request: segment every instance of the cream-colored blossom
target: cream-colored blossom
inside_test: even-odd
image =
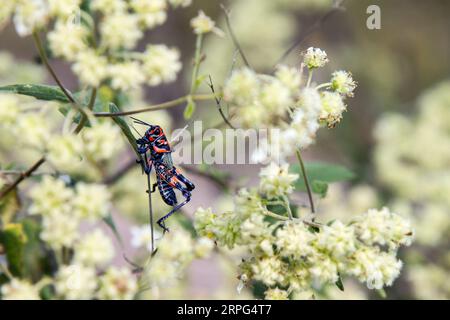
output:
[[[187,7],[191,5],[192,4],[192,0],[168,0],[169,4],[173,7],[175,8],[180,7]]]
[[[47,0],[29,0],[23,1],[17,1],[13,22],[14,21],[15,28],[19,36],[23,37],[31,35],[38,27],[44,26],[47,22],[49,18],[49,8]]]
[[[403,218],[395,213],[390,212],[388,208],[385,207],[380,210],[372,209],[368,210],[365,214],[360,215],[357,219],[355,225],[356,230],[360,239],[370,245],[377,243],[381,245],[388,245],[391,249],[395,249],[402,245],[409,246],[412,242],[414,233],[409,221],[409,220]]]
[[[76,19],[80,12],[80,8],[81,0],[47,0],[49,7],[51,15],[56,17],[60,19],[65,19],[69,18]],[[66,21],[74,23],[77,21]]]
[[[2,123],[2,129],[6,129],[7,126],[14,124],[19,113],[19,100],[17,96],[10,94],[0,94],[0,123]]]
[[[110,238],[103,233],[100,229],[95,229],[95,230],[82,237],[78,243],[74,247],[75,251],[74,262],[89,266],[100,267],[104,266],[111,261],[114,256],[115,252],[113,245]]]
[[[111,50],[126,49],[131,49],[135,47],[139,39],[142,39],[143,34],[139,27],[139,19],[137,15],[135,15],[123,12],[116,12],[110,15],[106,15],[100,25],[101,41],[101,45]]]
[[[105,14],[112,14],[116,12],[124,12],[126,9],[127,5],[126,1],[122,0],[92,0],[90,5],[91,9],[100,11],[104,13]]]
[[[318,246],[323,249],[327,250],[331,255],[336,257],[348,255],[356,250],[355,240],[356,240],[355,234],[353,226],[347,226],[339,221],[335,221],[329,226],[324,226],[318,236]]]
[[[315,251],[311,245],[311,241],[315,238],[313,235],[302,222],[288,222],[278,229],[276,233],[276,242],[277,248],[282,256],[287,257],[291,256],[296,258],[305,257],[313,253]]]
[[[150,29],[162,24],[166,21],[167,17],[167,5],[166,0],[131,0],[130,5],[136,13],[141,24]]]
[[[276,257],[266,257],[262,258],[250,266],[254,274],[254,279],[261,281],[268,286],[272,286],[283,281],[285,272],[283,270],[283,262]]]
[[[112,159],[114,155],[118,152],[123,145],[121,138],[121,132],[119,127],[109,122],[101,122],[84,129],[81,134],[84,145],[84,151],[89,159],[100,162]]]
[[[92,221],[103,218],[108,215],[110,207],[110,202],[111,196],[108,190],[105,185],[97,184],[87,184],[82,182],[78,182],[76,186],[76,193],[72,200],[73,208],[73,215],[81,218],[85,218]]]
[[[265,291],[265,299],[268,300],[288,300],[288,292],[284,290],[282,290],[278,288],[273,288],[275,289],[269,289]]]
[[[61,298],[69,300],[85,300],[94,298],[94,293],[97,287],[97,282],[95,270],[92,268],[77,264],[73,264],[71,265],[65,265],[60,268],[56,276],[55,285],[56,294]]]
[[[106,300],[129,300],[133,299],[136,294],[138,290],[138,286],[136,278],[127,268],[110,267],[106,270],[105,274],[100,277],[99,282],[100,282],[99,289],[97,296],[99,299]]]
[[[225,84],[224,91],[224,99],[229,102],[239,105],[253,104],[259,93],[260,82],[255,72],[248,68],[241,68],[243,69],[235,70]]]
[[[45,175],[40,183],[33,188],[30,192],[30,197],[33,201],[29,210],[30,214],[39,214],[45,216],[61,216],[68,215],[71,211],[71,206],[70,202],[74,195],[73,191],[69,188],[65,186],[65,184],[62,180],[54,178],[48,175]]]
[[[57,57],[61,57],[69,61],[75,61],[79,53],[87,49],[86,39],[88,35],[88,31],[85,26],[81,24],[77,24],[69,23],[58,21],[53,29],[47,34],[50,49],[53,55]]]
[[[131,229],[132,238],[131,241],[131,245],[135,248],[139,248],[144,247],[148,248],[146,249],[151,252],[152,248],[152,235],[150,227],[148,225],[144,225],[140,227],[134,226]],[[154,229],[155,234],[154,235],[154,241],[159,240],[161,237],[161,233],[155,230]]]
[[[356,87],[356,83],[353,79],[351,73],[347,72],[348,71],[338,70],[340,71],[335,71],[332,75],[331,84],[331,88],[335,91],[341,94],[351,97],[353,96],[353,92]]]
[[[197,258],[202,258],[206,257],[210,254],[214,247],[214,242],[210,239],[206,237],[202,237],[198,239],[197,239],[195,244],[194,245],[194,253]]]
[[[84,50],[77,55],[76,60],[72,67],[73,72],[77,75],[80,82],[85,85],[96,87],[98,87],[103,80],[108,76],[108,62],[106,58],[97,54],[94,50]]]
[[[259,100],[263,107],[265,113],[269,112],[272,115],[280,116],[284,115],[288,108],[292,106],[293,102],[290,89],[283,84],[280,80],[274,78],[262,84]]]
[[[53,215],[44,216],[42,222],[42,230],[40,234],[40,238],[45,242],[52,248],[56,250],[60,250],[64,247],[71,248],[79,236],[79,219],[69,214],[55,214]]]
[[[361,282],[366,282],[368,289],[380,289],[384,286],[391,286],[394,280],[399,276],[402,266],[402,262],[396,259],[395,255],[389,253],[383,252],[376,248],[365,247],[356,251],[353,258],[353,262],[346,268],[348,268],[347,272],[357,277]]]
[[[339,123],[342,118],[342,113],[346,110],[346,106],[340,94],[336,92],[325,91],[321,93],[322,110],[320,115],[320,119],[326,122],[329,128],[333,128],[337,123]]]
[[[148,83],[151,86],[156,86],[162,83],[169,83],[175,81],[177,74],[181,69],[182,65],[180,61],[180,55],[178,50],[174,48],[170,48],[164,45],[148,45],[144,54],[142,67]]]
[[[318,48],[310,47],[303,54],[303,61],[308,68],[311,69],[322,67],[329,61],[326,52]]]
[[[201,10],[200,9],[197,16],[191,20],[191,26],[193,29],[195,34],[205,34],[211,32],[213,32],[220,36],[224,35],[223,31],[218,28],[215,26],[215,22],[209,17]]]
[[[299,92],[300,88],[301,81],[301,77],[300,70],[290,67],[286,65],[278,65],[275,74],[276,78],[281,81],[281,83],[285,86],[291,90],[291,94],[295,94]]]
[[[83,145],[81,140],[79,136],[72,134],[67,134],[65,135],[57,136],[53,138],[48,147],[48,154],[47,158],[55,167],[61,171],[71,172],[80,169],[81,159],[81,154],[83,149]]]
[[[39,289],[34,285],[25,280],[19,280],[21,279],[12,278],[10,282],[2,285],[1,288],[1,295],[3,300],[40,300]]]
[[[47,144],[51,139],[51,135],[50,126],[43,114],[37,113],[29,113],[23,114],[17,118],[17,125],[12,128],[12,132],[18,137],[18,141],[24,145],[35,148],[39,150],[44,150]]]
[[[111,83],[112,88],[125,91],[138,88],[145,80],[145,76],[142,69],[141,65],[135,61],[127,62],[110,65],[108,72],[112,80]]]
[[[293,182],[298,179],[298,175],[289,173],[289,166],[286,164],[280,166],[273,162],[268,166],[261,169],[260,174],[260,190],[269,198],[275,198],[280,196],[284,196],[291,193],[293,190]]]
[[[328,255],[322,254],[318,254],[313,256],[312,262],[312,266],[309,271],[313,279],[317,281],[321,284],[334,283],[338,280],[338,271],[337,264]]]

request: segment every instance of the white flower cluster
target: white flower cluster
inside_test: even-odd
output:
[[[214,32],[216,34],[220,36],[224,36],[224,32],[215,26],[215,21],[214,21],[209,17],[201,10],[200,10],[197,16],[191,20],[191,26],[193,29],[195,34],[205,34],[210,32]]]
[[[374,153],[375,165],[379,181],[390,191],[394,198],[390,206],[397,211],[409,216],[417,230],[416,241],[421,246],[414,246],[405,253],[408,264],[407,272],[409,285],[415,298],[422,299],[448,299],[450,295],[450,282],[448,278],[449,263],[448,242],[450,231],[450,221],[449,217],[450,207],[450,173],[449,169],[450,157],[450,82],[446,80],[425,91],[418,99],[417,103],[418,113],[414,116],[408,116],[398,113],[385,114],[378,122],[374,132],[377,142]]]
[[[262,169],[261,189],[251,191],[243,190],[236,196],[236,211],[217,215],[209,209],[199,209],[195,215],[195,226],[198,233],[215,240],[217,244],[230,247],[241,246],[246,248],[250,257],[245,258],[240,266],[241,272],[240,279],[244,282],[260,281],[267,287],[266,298],[284,298],[301,295],[312,297],[315,291],[327,285],[337,283],[343,276],[353,276],[365,283],[369,289],[380,289],[385,286],[390,286],[400,273],[402,262],[395,256],[400,245],[407,246],[411,244],[413,232],[409,222],[386,208],[379,210],[372,209],[358,216],[348,224],[336,220],[327,224],[311,224],[304,220],[289,216],[290,206],[287,196],[292,191],[292,184],[297,177],[287,174],[287,167]],[[274,206],[278,206],[278,210],[270,211]],[[278,178],[273,177],[278,174]]]
[[[57,298],[70,299],[132,299],[136,295],[138,288],[136,279],[128,269],[123,268],[109,267],[102,272],[105,267],[111,263],[115,255],[115,250],[111,238],[99,228],[95,228],[83,234],[80,231],[80,223],[95,222],[103,218],[109,213],[110,203],[110,195],[105,186],[98,184],[89,184],[78,182],[74,189],[67,187],[63,181],[46,175],[39,184],[31,190],[30,197],[33,201],[29,210],[31,214],[38,214],[42,216],[42,230],[39,237],[53,250],[57,256],[61,255],[59,269],[54,279],[49,279],[48,283],[54,287]],[[21,295],[32,297],[39,299],[39,293],[36,293],[36,285],[13,282],[2,287],[5,296],[15,299]],[[64,254],[65,250],[72,250],[73,254],[68,257]]]
[[[316,133],[322,122],[332,129],[341,120],[343,112],[346,111],[345,97],[351,97],[356,86],[355,82],[349,72],[337,71],[333,73],[330,82],[313,87],[311,82],[312,70],[323,66],[328,60],[325,52],[317,48],[310,48],[305,52],[303,65],[308,66],[309,77],[306,83],[302,82],[302,68],[298,70],[284,65],[278,66],[275,75],[259,74],[252,70],[245,67],[234,71],[225,83],[223,95],[226,102],[233,108],[236,120],[244,128],[275,128],[281,130],[280,134],[276,137],[272,137],[256,151],[254,157],[259,160],[259,154],[268,154],[271,145],[276,143],[275,139],[280,142],[279,154],[273,155],[272,160],[276,157],[283,160],[292,154],[296,148],[305,148],[315,141]],[[321,91],[323,87],[331,90]]]
[[[101,122],[89,127],[84,128],[80,135],[71,134],[69,133],[54,137],[48,144],[48,160],[58,169],[70,173],[79,173],[85,171],[89,164],[101,164],[113,157],[123,146],[120,129],[115,125],[109,122]]]
[[[62,180],[46,175],[39,184],[32,189],[30,193],[30,197],[33,201],[29,210],[30,214],[37,214],[42,215],[43,221],[43,229],[41,233],[41,239],[54,249],[60,249],[63,247],[72,247],[80,237],[79,230],[79,224],[82,219],[86,219],[90,221],[96,221],[106,216],[109,212],[110,200],[110,195],[105,186],[97,184],[90,184],[78,183],[75,190],[68,188]],[[92,241],[93,245],[101,244],[103,249],[109,246],[95,240],[93,236]],[[88,249],[89,245],[83,247]],[[105,253],[106,257],[111,255]],[[96,236],[100,237],[97,232]]]
[[[177,229],[167,234],[159,241],[158,246],[157,253],[153,256],[144,270],[143,279],[145,286],[156,292],[163,288],[173,286],[182,277],[185,270],[192,260],[196,258],[203,258],[209,255],[214,246],[213,241],[207,238],[203,237],[194,240],[189,233],[181,229]]]
[[[98,36],[94,31],[93,20],[80,8],[81,0],[65,0],[61,1],[51,0],[10,1],[0,9],[0,26],[12,16],[17,31],[20,36],[28,36],[40,28],[52,25],[50,21],[55,21],[53,29],[49,30],[47,37],[50,49],[53,55],[64,59],[72,64],[72,69],[78,77],[81,84],[96,87],[108,80],[112,80],[112,87],[117,90],[128,90],[146,83],[153,86],[174,81],[181,68],[180,56],[177,50],[160,44],[154,48],[143,53],[133,51],[143,36],[145,31],[161,25],[166,21],[168,7],[186,7],[191,4],[192,0],[133,0],[129,1],[121,0],[92,0],[89,7],[95,14],[99,13],[100,19],[98,30]],[[193,20],[196,30],[219,32],[213,21],[204,14]]]

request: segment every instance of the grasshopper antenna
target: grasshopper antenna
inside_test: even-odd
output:
[[[132,122],[143,125],[151,126],[150,124],[139,119],[133,117],[129,117],[135,121]]]

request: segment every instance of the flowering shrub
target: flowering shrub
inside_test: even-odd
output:
[[[411,245],[414,233],[409,221],[385,207],[361,212],[347,221],[337,219],[325,221],[315,213],[314,198],[327,196],[328,183],[353,178],[352,173],[339,166],[303,163],[302,151],[316,142],[318,129],[337,127],[347,110],[347,99],[353,97],[356,85],[351,72],[340,70],[332,72],[327,82],[317,84],[314,75],[330,61],[326,51],[312,46],[297,56],[299,68],[280,63],[272,73],[262,73],[251,67],[228,25],[229,32],[242,58],[242,65],[233,67],[219,91],[215,91],[210,77],[212,94],[198,94],[207,76],[202,71],[204,39],[210,36],[217,41],[227,34],[202,10],[189,22],[196,40],[189,92],[185,96],[156,105],[146,107],[143,86],[154,87],[175,82],[183,66],[181,52],[175,47],[160,43],[144,43],[146,33],[165,23],[170,10],[180,10],[191,5],[192,0],[64,0],[14,0],[0,8],[0,28],[12,22],[19,37],[32,37],[41,61],[58,86],[45,86],[42,68],[21,63],[22,75],[10,66],[18,63],[7,55],[0,54],[0,75],[7,81],[0,86],[1,157],[0,188],[0,293],[1,299],[127,299],[172,297],[169,290],[181,286],[185,275],[195,260],[208,257],[212,251],[239,249],[244,257],[238,268],[239,288],[263,286],[264,292],[259,296],[269,299],[312,298],[333,284],[344,291],[343,277],[354,277],[372,290],[391,286],[400,273],[403,264],[397,257],[398,248]],[[181,218],[169,234],[159,234],[147,225],[148,210],[158,216],[168,211],[161,199],[152,201],[149,182],[147,194],[140,187],[137,170],[128,173],[134,162],[117,171],[114,160],[126,160],[131,150],[137,153],[134,133],[125,116],[140,113],[143,120],[168,128],[171,124],[167,111],[161,111],[184,103],[184,119],[193,118],[199,100],[215,101],[224,123],[244,128],[279,130],[283,148],[276,154],[264,152],[277,142],[268,137],[252,155],[257,161],[270,160],[260,171],[258,188],[240,188],[234,196],[235,209],[218,214],[209,209],[198,208],[193,222]],[[69,92],[53,68],[49,59],[61,59],[69,65],[78,82],[77,91]],[[297,191],[307,191],[311,213],[293,199]],[[123,229],[133,218],[138,226],[130,227],[131,240]],[[126,215],[126,222],[117,223],[118,210]],[[230,108],[230,118],[223,113],[221,102]],[[150,200],[150,209],[141,207],[142,200]],[[279,5],[291,7],[290,1],[276,1]],[[131,260],[128,256],[130,244],[135,251]],[[227,182],[212,176],[229,189]],[[295,154],[299,165],[290,163]],[[273,4],[261,6],[264,13]],[[147,120],[144,112],[152,112]],[[255,0],[244,5],[255,5]],[[207,176],[208,171],[198,170]]]

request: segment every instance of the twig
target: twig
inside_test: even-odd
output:
[[[315,207],[314,204],[311,190],[309,180],[307,176],[306,171],[302,157],[299,149],[297,149],[296,153],[301,169],[304,181],[307,191],[311,209],[311,211],[314,215],[315,211]]]
[[[103,184],[110,185],[112,185],[122,178],[128,171],[134,168],[136,164],[136,159],[132,158],[116,172],[111,175],[107,177],[103,180]]]
[[[197,86],[196,84],[198,76],[199,69],[201,61],[201,50],[202,46],[203,36],[202,34],[198,34],[197,37],[195,49],[194,64],[191,81],[190,93],[191,97],[195,92]]]
[[[223,119],[228,126],[233,129],[236,129],[230,122],[229,120],[225,115],[222,108],[221,102],[221,98],[218,98],[215,92],[215,91],[212,80],[211,75],[209,75],[209,82],[210,80],[209,86],[212,92],[215,96],[215,98],[214,98],[220,114]]]
[[[319,18],[310,28],[305,31],[303,35],[302,35],[288,48],[278,60],[275,65],[274,68],[286,58],[294,49],[300,45],[312,34],[322,26],[324,22],[330,18],[333,14],[339,11],[343,10],[342,3],[343,5],[344,0],[335,0],[331,9]]]
[[[230,13],[225,7],[222,3],[221,6],[221,7],[224,12],[225,16],[226,24],[234,45],[239,52],[244,62],[247,67],[251,68],[250,64],[245,55],[242,48],[239,43],[235,35],[230,22]]]
[[[43,46],[39,35],[37,31],[33,32],[33,38],[41,59],[44,64],[48,70],[54,80],[66,96],[71,103],[76,104],[75,100],[71,94],[64,86],[57,76],[55,72],[51,66],[49,62]]]
[[[148,192],[147,190],[148,195],[149,213],[150,226],[151,236],[151,250],[152,254],[155,250],[154,241],[154,234],[153,215],[152,201],[151,190],[151,180],[150,173],[148,173],[147,176]],[[145,154],[145,160],[147,164],[147,157]]]
[[[90,99],[88,105],[88,109],[92,111],[96,100],[97,92],[97,88],[93,88],[91,94]],[[85,115],[83,112],[82,117],[79,123],[75,129],[74,132],[76,134],[80,132],[86,124],[87,118],[86,113]]]
[[[215,95],[211,94],[201,94],[197,95],[191,95],[193,96],[188,95],[177,98],[173,100],[158,104],[143,108],[132,110],[120,112],[113,113],[103,112],[95,112],[92,114],[96,117],[106,117],[123,116],[130,115],[158,110],[167,109],[178,106],[187,101],[188,101],[189,97],[193,100],[200,101],[210,100],[214,99]]]
[[[7,195],[10,192],[16,188],[18,184],[20,184],[23,180],[32,175],[32,173],[38,169],[45,161],[45,157],[42,157],[37,161],[27,170],[23,172],[15,179],[13,183],[7,186],[2,190],[0,192],[0,199]]]

